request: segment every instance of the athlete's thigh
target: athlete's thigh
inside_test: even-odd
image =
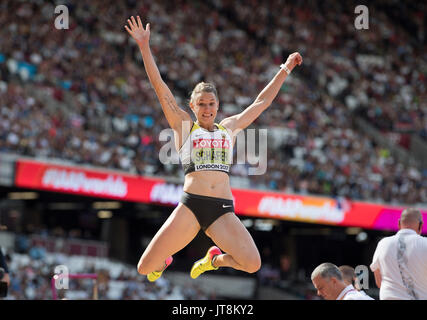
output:
[[[225,252],[231,255],[239,264],[250,259],[259,259],[259,253],[255,243],[252,237],[246,228],[240,220],[234,213],[231,212],[223,215],[207,228],[206,233],[214,242],[219,247]]]
[[[154,264],[164,260],[182,249],[195,238],[200,229],[200,225],[192,212],[183,204],[179,203],[172,213],[153,238],[142,255],[141,259],[149,259]]]

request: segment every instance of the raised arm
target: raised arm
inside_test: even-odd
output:
[[[182,121],[192,121],[190,115],[178,106],[172,93],[161,77],[160,73],[151,52],[149,44],[150,32],[150,24],[147,23],[145,30],[138,15],[137,17],[137,22],[133,16],[127,20],[129,26],[124,27],[137,43],[142,55],[143,61],[149,80],[155,91],[167,120],[171,128],[178,130],[182,127]]]
[[[295,52],[288,57],[284,67],[280,69],[274,77],[261,92],[253,103],[240,113],[238,114],[224,119],[221,124],[236,134],[250,125],[254,120],[258,118],[261,113],[269,107],[277,95],[288,74],[286,68],[290,73],[296,65],[301,65],[302,61],[302,57],[299,53]]]

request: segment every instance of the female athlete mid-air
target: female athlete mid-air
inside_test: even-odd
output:
[[[143,253],[138,264],[138,272],[147,276],[149,281],[156,281],[172,261],[172,255],[181,250],[193,240],[201,229],[216,245],[208,250],[206,256],[193,264],[190,275],[194,279],[206,271],[216,270],[220,267],[229,267],[250,273],[256,272],[261,266],[260,254],[250,234],[234,212],[234,206],[229,177],[230,166],[232,162],[232,149],[237,133],[246,128],[265,110],[269,107],[279,91],[286,78],[296,65],[301,65],[303,59],[299,53],[292,53],[280,67],[276,75],[260,93],[253,103],[240,113],[224,119],[219,123],[214,122],[220,105],[217,90],[213,84],[202,82],[196,85],[192,93],[189,105],[197,121],[193,121],[190,115],[178,106],[173,95],[161,76],[150,49],[150,23],[144,29],[139,16],[135,19],[132,15],[125,28],[139,46],[149,80],[155,91],[167,120],[174,133],[175,146],[179,154],[185,174],[185,179],[181,201],[153,238]]]

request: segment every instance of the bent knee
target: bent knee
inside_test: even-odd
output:
[[[139,274],[143,275],[147,275],[152,272],[149,270],[149,266],[142,260],[140,260],[137,266],[137,270]]]
[[[261,262],[260,261],[258,262],[252,263],[246,266],[246,272],[250,273],[254,273],[258,271],[259,271],[259,270],[261,266]]]
[[[245,271],[249,273],[254,273],[258,271],[261,267],[261,260],[259,256],[258,257],[254,257],[246,262],[244,266],[245,267]]]

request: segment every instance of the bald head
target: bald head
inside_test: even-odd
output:
[[[403,211],[399,220],[399,225],[401,229],[406,228],[412,229],[418,233],[420,234],[421,232],[423,221],[422,215],[420,210],[413,208],[408,208]]]

